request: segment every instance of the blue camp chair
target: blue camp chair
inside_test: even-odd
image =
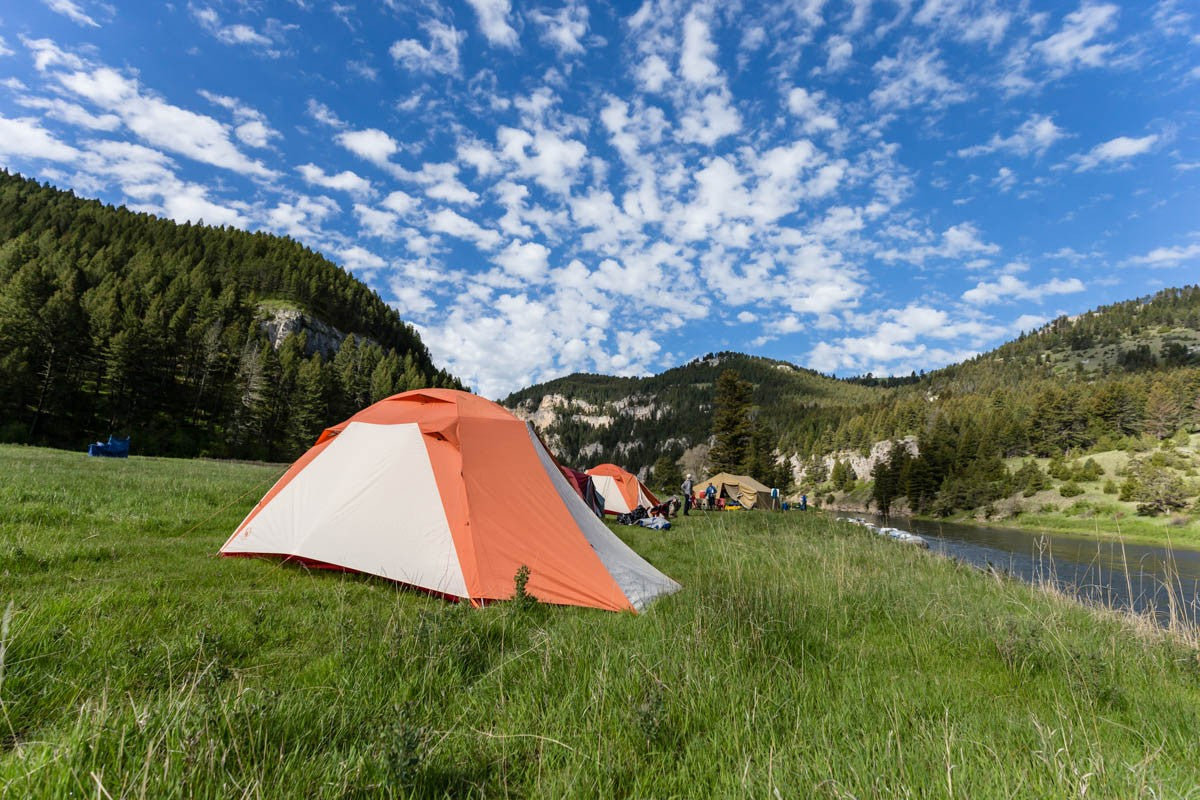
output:
[[[110,435],[107,443],[103,442],[96,442],[88,446],[88,456],[94,456],[124,458],[128,457],[131,437],[125,437],[123,438]]]

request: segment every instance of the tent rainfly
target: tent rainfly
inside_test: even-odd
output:
[[[223,556],[278,556],[313,566],[373,574],[449,598],[465,599],[476,605],[513,596],[516,572],[523,566],[529,567],[527,591],[543,602],[617,610],[642,610],[656,597],[679,590],[679,585],[640,557],[599,521],[567,481],[533,429],[496,404],[465,392],[431,389],[402,393],[380,401],[324,432],[310,450],[299,458],[249,514],[220,550]]]
[[[703,497],[709,485],[714,486],[718,498],[723,496],[737,502],[744,508],[775,509],[780,507],[778,498],[772,497],[770,488],[751,477],[724,473],[720,473],[693,487],[696,496]]]
[[[576,491],[596,516],[602,519],[604,515],[604,498],[596,489],[594,481],[584,472],[560,465],[560,469],[567,481]]]
[[[597,490],[604,498],[604,512],[613,515],[627,513],[640,506],[649,509],[661,503],[636,476],[613,464],[602,464],[586,470],[586,474],[592,478]]]

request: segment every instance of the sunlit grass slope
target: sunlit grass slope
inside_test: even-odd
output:
[[[667,533],[620,529],[626,541],[685,587],[641,615],[508,604],[473,611],[376,580],[213,556],[220,544],[281,469],[271,466],[144,459],[101,461],[70,453],[0,447],[0,614],[11,603],[0,659],[0,796],[9,797],[807,797],[1193,797],[1200,782],[1200,664],[1195,650],[1030,589],[808,514],[693,515]]]

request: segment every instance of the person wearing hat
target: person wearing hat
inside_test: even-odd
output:
[[[687,516],[692,502],[693,485],[693,474],[688,473],[684,481],[681,486],[681,490],[683,495],[682,506],[684,515]]]

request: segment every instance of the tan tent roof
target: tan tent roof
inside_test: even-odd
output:
[[[744,508],[772,508],[776,506],[775,499],[771,497],[771,489],[760,482],[749,476],[734,475],[729,473],[720,473],[694,486],[694,492],[699,495],[703,495],[709,485],[714,486],[718,497],[723,493],[727,496],[737,500]]]

